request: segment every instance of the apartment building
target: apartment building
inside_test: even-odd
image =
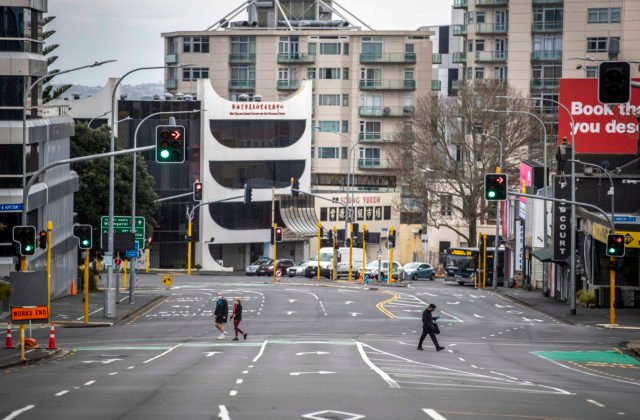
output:
[[[425,30],[375,30],[330,1],[287,0],[247,2],[246,9],[229,14],[206,30],[162,33],[165,43],[165,64],[170,65],[190,64],[189,68],[167,68],[165,75],[165,89],[172,94],[191,94],[198,98],[197,79],[208,79],[216,94],[229,101],[270,102],[284,101],[298,94],[304,80],[312,80],[312,138],[309,152],[311,165],[310,187],[314,192],[331,194],[346,203],[350,172],[356,191],[372,193],[386,193],[400,191],[395,179],[389,172],[386,153],[394,142],[401,141],[393,134],[412,115],[417,97],[432,94],[432,32]],[[394,214],[388,220],[400,220],[398,208],[391,199],[388,206]],[[259,157],[261,151],[248,149],[244,155],[247,160]],[[339,238],[344,238],[344,222],[336,219]],[[246,11],[246,19],[233,21],[237,14]],[[384,238],[388,229],[381,227],[378,233]]]

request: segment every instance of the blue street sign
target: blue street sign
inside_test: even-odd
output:
[[[127,250],[125,254],[125,257],[128,258],[137,258],[139,254],[139,245],[137,241],[135,243],[134,241],[135,249],[133,250]]]
[[[24,205],[20,204],[0,204],[0,212],[18,212],[22,211]]]
[[[634,216],[614,216],[614,222],[617,223],[638,223],[638,217]]]

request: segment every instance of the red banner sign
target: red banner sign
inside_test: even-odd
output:
[[[598,102],[598,78],[589,78],[587,79],[560,79],[559,102],[567,107],[573,117],[575,125],[572,129],[570,119],[565,110],[559,109],[558,143],[560,143],[563,137],[567,137],[567,142],[571,144],[571,130],[574,130],[576,147],[575,151],[579,154],[606,154],[637,155],[639,124],[636,116],[640,117],[640,93],[632,92],[631,103],[619,105],[603,105]]]

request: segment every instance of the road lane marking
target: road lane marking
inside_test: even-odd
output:
[[[249,372],[250,371],[246,370],[242,372],[244,374],[248,374]]]
[[[596,401],[591,399],[587,399],[586,401],[601,408],[603,408],[606,406]]]
[[[477,318],[483,318],[485,317],[474,313],[473,316]]]
[[[425,408],[422,410],[434,420],[446,420],[446,418],[441,415],[434,410]]]
[[[334,374],[337,372],[327,371],[311,371],[309,372],[290,372],[289,375],[292,376],[298,376],[308,374],[316,374],[323,375]]]
[[[236,382],[236,384],[241,384],[243,383],[243,379],[237,379]]]
[[[209,352],[205,352],[202,354],[205,354],[205,357],[210,357],[216,354],[221,354],[224,352],[220,352],[213,351]]]
[[[93,380],[91,380],[89,381],[85,383],[84,382],[84,386],[89,386],[95,383],[97,381]]]
[[[70,391],[66,390],[64,390],[59,392],[53,395],[57,396],[56,397],[62,396],[68,393]]]
[[[397,317],[383,306],[397,300],[401,297],[399,294],[394,293],[392,297],[376,304],[376,308],[384,314],[389,318],[395,318]],[[392,293],[390,292],[385,292],[388,293]]]
[[[174,346],[162,353],[154,357],[143,362],[143,364],[146,364],[159,358],[167,354],[177,348],[183,345],[181,343]]]
[[[218,417],[219,418],[222,420],[230,420],[229,412],[228,411],[224,405],[219,405],[220,414],[219,412]]]
[[[313,352],[302,352],[296,353],[296,356],[307,355],[320,355],[331,354],[328,352],[319,351],[315,351]]]
[[[109,373],[109,376],[113,376],[118,374],[118,372],[113,372]]]
[[[257,355],[252,361],[254,363],[258,360],[259,360],[262,355],[263,354],[268,341],[269,340],[265,340],[263,343],[259,352]],[[251,364],[249,367],[253,367]]]
[[[400,385],[395,381],[385,372],[370,361],[363,348],[363,343],[357,341],[357,347],[363,361],[386,382],[392,388],[400,388]],[[372,347],[367,345],[367,347],[373,349]]]
[[[459,357],[459,360],[463,362],[465,362],[465,359],[461,357]]]
[[[3,419],[4,420],[11,420],[15,418],[21,414],[25,412],[34,408],[36,406],[34,405],[29,405],[27,406],[22,408],[14,411]]]
[[[231,390],[229,394],[231,396],[236,396],[238,392],[237,390]]]
[[[136,367],[134,366],[130,366],[126,368],[129,370],[133,369]]]

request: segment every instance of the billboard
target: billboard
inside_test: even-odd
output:
[[[531,194],[531,188],[530,188],[533,184],[533,168],[529,165],[523,162],[520,163],[519,186],[519,192],[525,194]],[[523,221],[526,217],[526,197],[519,197],[520,204],[519,207],[519,216]]]
[[[559,102],[568,108],[575,122],[575,126],[571,128],[571,121],[566,111],[560,109],[558,116],[558,142],[561,142],[563,137],[567,137],[567,142],[571,143],[571,131],[573,128],[575,135],[575,153],[580,154],[603,154],[636,155],[638,151],[638,140],[639,124],[636,116],[640,117],[640,94],[632,94],[630,104],[612,105],[603,105],[598,102],[598,78],[586,78],[584,79],[560,79]]]

